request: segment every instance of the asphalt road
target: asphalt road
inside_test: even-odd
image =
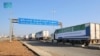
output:
[[[44,50],[54,55],[55,56],[100,56],[100,50],[99,49],[87,48],[83,48],[79,45],[74,46],[74,47],[69,44],[65,44],[65,45],[61,43],[60,44],[52,43],[48,42],[50,43],[47,42],[37,41],[24,41],[32,45],[33,46],[34,46],[40,49],[40,50]]]

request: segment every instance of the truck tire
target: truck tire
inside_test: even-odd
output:
[[[54,40],[52,40],[52,43],[54,43]]]
[[[59,42],[59,40],[57,40],[57,45]]]
[[[57,40],[57,44],[60,43],[60,40]]]
[[[64,40],[62,41],[65,46],[66,41]]]
[[[72,46],[75,46],[75,41],[72,40],[71,43]]]

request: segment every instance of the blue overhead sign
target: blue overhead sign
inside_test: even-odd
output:
[[[49,25],[58,26],[59,24],[59,22],[58,21],[50,20],[45,20],[37,19],[33,19],[23,18],[19,18],[18,21],[19,24],[27,24],[40,25]]]
[[[4,8],[12,8],[12,2],[4,2]]]

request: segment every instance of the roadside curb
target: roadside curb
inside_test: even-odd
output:
[[[27,47],[27,48],[38,56],[53,56],[49,53],[45,51],[41,50],[40,50],[36,47],[34,47],[30,45],[25,42],[21,41],[22,44]]]
[[[21,42],[23,45],[31,51],[38,56],[40,56],[40,55],[30,48],[25,44],[26,43]]]

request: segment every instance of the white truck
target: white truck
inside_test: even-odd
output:
[[[27,40],[29,39],[29,35],[24,35],[24,39]]]
[[[60,42],[66,43],[67,42],[73,44],[71,45],[77,44],[81,44],[85,46],[88,46],[90,42],[91,43],[100,43],[100,24],[94,23],[88,23],[84,24],[78,25],[75,26],[67,27],[59,29],[56,29],[54,33],[54,40],[56,40],[58,44]]]
[[[50,36],[49,31],[45,30],[39,32],[37,32],[35,36],[37,38],[35,39],[41,40],[48,39]]]
[[[35,39],[35,33],[31,33],[30,35],[29,33],[29,38],[30,40]]]

